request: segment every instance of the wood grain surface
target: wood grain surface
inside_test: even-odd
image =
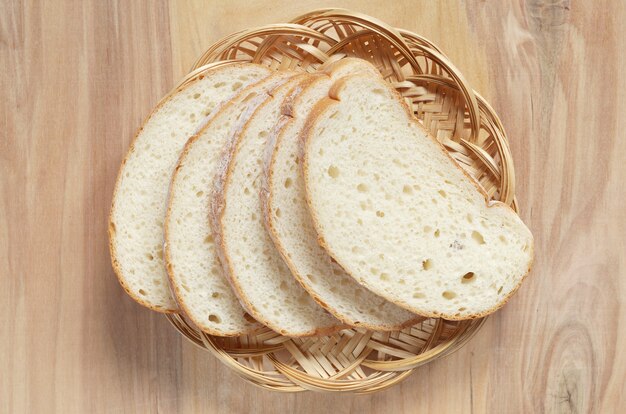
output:
[[[356,413],[404,412],[459,413],[618,413],[626,408],[626,206],[624,187],[626,179],[626,2],[622,1],[349,1],[98,1],[36,1],[2,0],[0,12],[0,413],[184,412]],[[441,46],[474,86],[497,109],[510,136],[518,180],[517,192],[523,217],[536,236],[536,266],[522,289],[463,349],[453,355],[420,368],[405,382],[387,391],[369,396],[270,393],[246,384],[209,355],[193,347],[171,328],[165,318],[135,304],[120,288],[111,269],[107,245],[106,224],[116,172],[134,131],[156,102],[183,75],[207,45],[230,32],[247,27],[285,21],[313,8],[345,6],[419,33]]]

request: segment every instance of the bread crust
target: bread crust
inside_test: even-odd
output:
[[[415,324],[425,319],[418,315],[399,324],[384,324],[376,325],[361,321],[354,320],[327,303],[315,290],[311,288],[288,255],[279,237],[271,217],[271,211],[273,210],[274,200],[271,190],[274,180],[275,165],[277,152],[273,149],[280,145],[284,137],[287,127],[295,122],[293,109],[297,104],[302,92],[315,86],[320,82],[331,79],[330,74],[321,74],[314,78],[306,80],[297,86],[293,93],[286,97],[283,102],[281,119],[271,135],[268,144],[268,151],[264,163],[264,175],[261,186],[260,195],[265,226],[282,258],[297,281],[318,304],[338,319],[347,325],[355,327],[363,327],[371,330],[384,331],[390,331],[399,330]],[[346,64],[344,60],[334,64]]]
[[[313,109],[305,125],[300,142],[300,155],[303,162],[302,166],[304,177],[305,190],[306,198],[315,228],[319,236],[318,242],[341,267],[352,277],[367,288],[372,289],[371,285],[350,272],[334,250],[326,243],[318,215],[314,208],[310,194],[310,184],[308,178],[309,161],[308,157],[311,140],[312,130],[321,116],[340,102],[339,95],[342,89],[351,78],[365,77],[361,75],[350,75],[335,82],[329,91],[328,97],[321,100]],[[457,316],[443,312],[427,312],[413,307],[409,304],[387,294],[379,293],[382,297],[410,311],[428,318],[441,318],[449,320],[466,320],[480,318],[492,313],[504,306],[519,288],[531,269],[534,261],[534,238],[529,231],[531,237],[530,250],[530,259],[527,271],[520,279],[516,286],[496,305],[482,312],[463,316]],[[454,167],[459,169],[462,173],[483,197],[487,208],[505,208],[514,214],[518,214],[509,206],[499,201],[490,201],[487,193],[452,157],[440,142],[436,140],[414,116],[410,109],[401,96],[395,89],[389,88],[392,95],[400,104],[407,116],[407,120],[416,125],[430,138],[452,163]]]
[[[233,276],[234,271],[231,258],[226,247],[223,237],[223,225],[222,220],[226,205],[225,190],[232,179],[233,159],[240,149],[240,137],[248,130],[251,118],[269,102],[265,101],[257,108],[255,112],[233,136],[221,157],[221,161],[218,165],[210,207],[210,219],[213,223],[214,237],[218,254],[226,275],[235,293],[246,310],[256,319],[273,330],[285,336],[298,337],[328,335],[345,328],[343,325],[334,325],[297,333],[284,330],[264,317],[247,298],[237,278]],[[302,75],[285,83],[280,87],[295,87],[306,75]],[[273,99],[269,92],[266,98]]]
[[[121,286],[132,299],[141,305],[157,312],[164,313],[178,313],[179,309],[172,307],[160,307],[140,297],[130,289],[119,263],[115,242],[116,232],[115,224],[113,220],[113,215],[117,207],[116,202],[120,184],[125,165],[131,155],[135,150],[135,145],[138,138],[145,126],[151,119],[156,112],[160,109],[178,93],[201,80],[214,71],[225,69],[230,69],[236,67],[244,67],[252,64],[229,61],[223,61],[207,65],[195,71],[192,78],[187,81],[183,86],[178,86],[161,99],[145,119],[137,131],[125,156],[121,163],[116,179],[112,199],[107,228],[109,250],[111,258],[112,267],[117,278]],[[261,65],[253,64],[254,65],[264,69]],[[171,301],[175,302],[173,296]]]

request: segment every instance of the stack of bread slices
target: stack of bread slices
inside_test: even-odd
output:
[[[233,336],[253,333],[264,325],[281,334],[292,337],[329,334],[352,326],[384,331],[399,330],[430,316],[456,320],[483,316],[499,309],[515,291],[529,270],[533,256],[533,236],[512,209],[498,202],[488,202],[484,191],[421,126],[395,90],[370,63],[353,57],[325,63],[316,73],[274,71],[257,64],[227,63],[209,66],[162,101],[140,129],[120,169],[113,198],[109,228],[112,264],[122,286],[134,300],[158,312],[181,312],[200,329],[215,336]]]

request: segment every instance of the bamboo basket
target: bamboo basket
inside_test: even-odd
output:
[[[516,207],[513,163],[504,129],[497,115],[485,100],[469,86],[463,76],[436,45],[416,34],[392,27],[374,18],[342,9],[322,9],[303,15],[286,24],[275,24],[241,31],[228,36],[213,44],[198,60],[181,85],[211,65],[235,61],[255,62],[277,70],[294,70],[312,72],[325,63],[346,56],[360,57],[373,63],[388,81],[401,93],[416,117],[444,146],[458,163],[482,185],[490,197]],[[448,321],[441,319],[430,319],[396,332],[375,332],[359,328],[343,330],[330,336],[301,338],[284,337],[266,328],[254,334],[231,338],[214,337],[199,330],[181,314],[165,315],[175,328],[194,344],[210,352],[244,379],[259,387],[282,392],[316,391],[333,392],[373,393],[392,386],[407,378],[416,367],[445,356],[459,349],[479,330],[486,318],[464,321]]]

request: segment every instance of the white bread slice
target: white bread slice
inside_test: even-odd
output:
[[[271,97],[257,109],[224,157],[222,167],[217,176],[212,200],[211,213],[217,246],[225,272],[247,311],[258,320],[282,335],[293,336],[324,335],[341,328],[341,323],[319,306],[296,281],[276,250],[264,226],[259,194],[263,171],[263,156],[268,139],[279,118],[282,101],[303,79],[295,78],[273,92]]]
[[[533,256],[533,239],[531,233],[511,208],[499,202],[488,202],[486,193],[449,155],[413,116],[397,92],[380,78],[369,76],[350,76],[336,82],[325,99],[318,104],[309,118],[303,146],[303,169],[307,199],[320,242],[337,262],[354,278],[371,290],[407,309],[425,316],[458,320],[484,316],[501,307],[516,290],[531,267]]]
[[[159,312],[172,312],[178,309],[170,291],[162,255],[163,231],[168,185],[180,151],[202,122],[220,103],[230,98],[240,89],[269,75],[272,71],[260,65],[236,63],[215,65],[197,74],[193,79],[161,101],[139,130],[120,168],[113,197],[109,226],[109,242],[113,267],[122,286],[131,297],[141,304]]]
[[[416,323],[422,318],[386,300],[364,288],[340,268],[317,242],[317,235],[311,219],[305,197],[304,184],[299,163],[299,139],[307,117],[315,104],[327,95],[333,80],[355,73],[367,73],[379,77],[377,70],[369,63],[360,59],[346,58],[333,66],[327,76],[319,76],[309,81],[301,93],[293,100],[288,98],[283,104],[283,126],[268,144],[269,155],[266,166],[263,189],[261,196],[267,228],[278,250],[294,276],[318,303],[343,322],[352,326],[361,326],[375,330],[397,330]]]
[[[270,91],[288,80],[294,72],[278,72],[246,88],[224,105],[202,130],[188,141],[180,156],[171,180],[167,213],[165,220],[165,255],[166,267],[177,302],[186,315],[202,330],[212,335],[225,336],[241,335],[259,328],[260,324],[244,311],[225,277],[215,249],[213,234],[209,221],[209,199],[217,166],[222,150],[232,136],[240,130],[256,108],[265,101]]]

